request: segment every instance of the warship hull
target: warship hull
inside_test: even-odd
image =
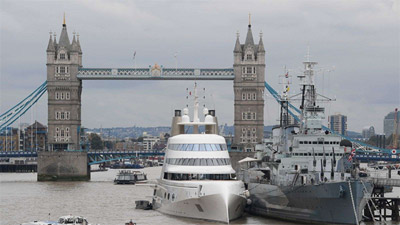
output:
[[[287,220],[317,223],[357,224],[357,221],[361,221],[362,217],[362,211],[367,203],[365,195],[369,195],[372,191],[373,187],[371,183],[358,181],[349,181],[326,183],[314,185],[286,186],[278,186],[269,184],[253,183],[248,183],[248,189],[250,192],[251,205],[246,209],[249,213],[268,217],[272,217]]]

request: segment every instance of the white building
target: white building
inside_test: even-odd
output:
[[[153,150],[153,146],[158,142],[160,141],[160,137],[157,137],[147,134],[147,132],[143,132],[143,148],[145,151],[152,150]]]

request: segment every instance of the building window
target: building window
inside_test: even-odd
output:
[[[242,100],[246,100],[246,93],[242,93]]]
[[[252,93],[252,100],[256,100],[256,93]]]
[[[70,112],[65,112],[66,116],[66,120],[69,120],[70,118]]]
[[[61,92],[61,100],[64,100],[64,92]]]
[[[246,67],[246,73],[248,74],[252,74],[253,72],[253,68],[251,67]]]
[[[65,128],[66,134],[67,137],[71,136],[69,134],[69,128],[67,128],[69,127]]]
[[[256,120],[256,113],[254,112],[243,112],[242,115],[242,120]]]
[[[67,66],[57,66],[56,69],[56,73],[59,74],[67,74],[68,76],[69,72],[69,67]]]
[[[59,120],[59,112],[55,112],[55,119],[58,120]]]
[[[61,129],[61,137],[64,137],[65,133],[64,134],[64,129]]]
[[[252,54],[247,54],[246,59],[248,60],[252,60],[253,59]]]
[[[70,92],[66,92],[66,99],[69,100],[70,98]]]
[[[56,92],[55,95],[55,99],[58,100],[59,98],[59,92]]]
[[[251,93],[247,93],[247,100],[251,100]]]
[[[65,114],[66,113],[62,112],[60,114],[60,119],[63,120],[65,119]]]
[[[60,55],[60,59],[64,60],[65,58],[65,53],[61,53]]]

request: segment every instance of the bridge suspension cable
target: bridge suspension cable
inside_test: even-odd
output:
[[[25,98],[17,104],[10,109],[0,115],[0,132],[4,130],[9,126],[12,124],[29,110],[41,97],[47,90],[47,81],[41,84],[41,85]]]
[[[331,132],[331,133],[339,136],[350,141],[357,146],[362,146],[366,148],[374,149],[378,149],[384,153],[392,154],[392,150],[390,149],[381,148],[367,144],[344,135],[340,134],[329,128],[323,125],[322,124],[322,129]],[[279,94],[266,82],[263,83],[265,83],[265,87],[275,99],[279,104],[281,102],[281,98]],[[303,123],[302,122],[298,116],[289,109],[288,110],[289,114],[292,115],[295,120],[301,123]],[[296,107],[289,103],[289,108],[293,109],[297,114],[301,113],[301,111]]]

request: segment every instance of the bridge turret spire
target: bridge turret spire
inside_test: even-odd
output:
[[[71,46],[71,50],[77,52],[79,51],[78,42],[77,44],[76,38],[75,31],[73,34],[73,38]]]
[[[82,51],[79,39],[79,35],[80,36],[78,32],[77,35],[76,34],[77,37],[77,41],[78,51],[81,55],[82,53]]]
[[[52,32],[50,32],[50,36],[48,45],[47,50],[47,52],[54,52],[55,50],[55,49],[52,37]]]
[[[68,35],[67,28],[65,22],[65,18],[64,21],[60,37],[59,42],[59,47],[64,47],[69,50],[70,50],[71,45],[69,40]]]
[[[237,32],[237,37],[234,50],[234,53],[238,53],[242,52],[242,50],[239,38],[239,32]]]
[[[263,38],[263,34],[264,33],[260,32],[260,38],[258,46],[258,48],[257,52],[265,52],[265,49],[263,43],[262,36]]]
[[[246,38],[245,45],[245,49],[249,46],[254,46],[254,42],[251,28],[251,24],[249,24],[247,33]]]

